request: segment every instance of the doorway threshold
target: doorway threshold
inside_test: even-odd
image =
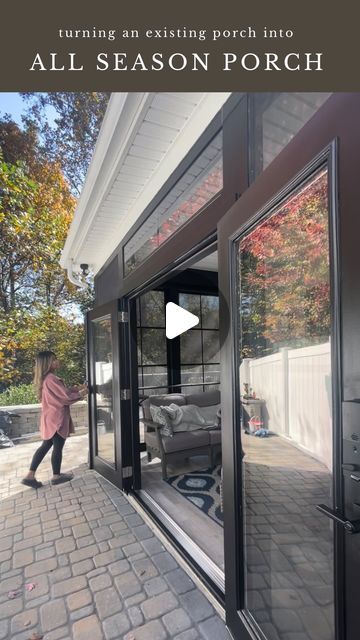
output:
[[[224,573],[200,548],[163,509],[157,503],[144,489],[131,493],[135,500],[139,502],[151,518],[160,527],[162,531],[185,559],[186,563],[190,565],[218,601],[223,604],[225,589],[225,577]]]

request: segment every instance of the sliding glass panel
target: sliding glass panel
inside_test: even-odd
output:
[[[171,236],[215,197],[219,194],[223,187],[222,135],[220,131],[196,159],[193,163],[149,216],[126,244],[123,253],[125,274],[129,273],[139,265]]]
[[[95,366],[96,406],[97,453],[97,455],[114,465],[115,459],[114,426],[113,405],[113,352],[111,322],[111,316],[93,320],[93,343]]]
[[[266,637],[281,640],[334,640],[333,524],[315,509],[318,503],[332,504],[332,440],[333,436],[331,392],[330,299],[328,206],[328,170],[322,169],[288,197],[274,212],[238,242],[240,366],[240,380],[242,396],[242,442],[244,502],[245,568],[245,605]]]

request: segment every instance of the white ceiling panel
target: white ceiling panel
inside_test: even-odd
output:
[[[162,126],[149,122],[143,122],[139,129],[139,133],[143,135],[149,136],[166,141],[168,143],[172,143],[175,138],[177,134],[177,130],[167,127]]]
[[[133,145],[129,151],[129,155],[140,158],[147,158],[156,161],[158,164],[163,157],[164,153],[151,149],[137,146]]]
[[[184,125],[186,121],[186,117],[183,117],[163,111],[158,109],[154,109],[150,108],[146,116],[145,120],[150,122],[155,123],[175,129],[179,132]]]
[[[162,94],[158,93],[155,97],[152,104],[153,107],[173,114],[177,114],[183,117],[189,117],[193,110],[194,104],[190,102],[187,103],[182,100],[180,102],[178,98],[171,96],[171,94]]]
[[[135,139],[134,144],[136,146],[148,148],[157,150],[162,153],[164,153],[167,151],[169,143],[159,138],[152,137],[150,136],[146,136],[138,134]]]

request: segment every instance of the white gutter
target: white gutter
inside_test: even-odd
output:
[[[71,283],[80,288],[86,289],[89,285],[85,282],[81,280],[79,276],[76,275],[73,271],[73,264],[71,260],[70,259],[65,267],[67,271],[67,276]]]

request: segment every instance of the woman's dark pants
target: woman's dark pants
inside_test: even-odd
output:
[[[59,475],[61,466],[62,458],[62,451],[66,440],[57,433],[56,432],[52,439],[44,440],[41,445],[36,451],[34,455],[31,463],[30,470],[35,472],[45,456],[52,447],[53,447],[51,459],[52,469],[54,475]]]

